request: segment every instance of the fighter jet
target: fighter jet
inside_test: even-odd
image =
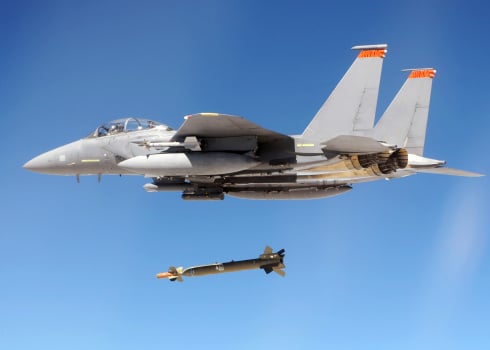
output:
[[[224,263],[217,263],[186,268],[180,267],[170,267],[167,272],[157,274],[156,278],[166,278],[172,281],[177,281],[182,282],[183,280],[182,276],[190,277],[197,276],[203,276],[213,274],[217,274],[229,272],[233,272],[256,269],[263,269],[267,275],[268,274],[274,271],[275,272],[283,277],[285,276],[284,267],[285,269],[284,261],[285,251],[283,248],[274,254],[271,247],[267,246],[262,254],[257,259],[253,259],[237,261],[232,261]]]
[[[200,113],[186,116],[181,127],[175,130],[166,125],[148,119],[129,117],[101,125],[85,138],[44,153],[25,163],[24,168],[40,173],[76,176],[79,182],[80,175],[98,175],[99,179],[103,174],[140,175],[154,179],[143,187],[149,192],[180,191],[184,200],[222,200],[227,195],[250,199],[305,199],[329,197],[349,191],[355,183],[402,177],[422,172],[463,176],[480,176],[480,174],[445,168],[445,162],[422,157],[434,69],[420,69],[412,70],[407,81],[373,129],[382,65],[387,45],[353,46],[359,53],[351,66],[301,135],[287,135],[266,129],[241,117],[216,113]]]

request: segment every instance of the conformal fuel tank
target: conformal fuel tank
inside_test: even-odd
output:
[[[132,172],[150,177],[167,176],[206,175],[215,175],[232,173],[251,168],[258,164],[254,159],[243,155],[223,152],[191,152],[187,153],[173,153],[155,154],[147,156],[139,156],[120,162],[118,166]]]

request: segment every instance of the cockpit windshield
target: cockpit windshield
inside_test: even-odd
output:
[[[114,135],[120,133],[130,132],[149,129],[156,128],[162,129],[168,131],[173,130],[166,125],[151,120],[140,118],[129,117],[129,118],[118,119],[102,125],[98,127],[95,131],[88,136],[88,138],[93,138],[106,136],[110,135]]]

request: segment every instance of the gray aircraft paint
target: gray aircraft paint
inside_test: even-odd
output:
[[[361,135],[367,130],[373,129],[383,60],[386,54],[387,44],[376,45],[355,46],[351,49],[361,50],[358,56],[302,134],[302,138],[323,142],[340,135]]]
[[[376,125],[372,134],[375,139],[384,141],[390,144],[406,148],[410,153],[418,155],[423,155],[429,109],[432,84],[436,71],[431,68],[425,68],[421,69],[413,69],[405,82]]]
[[[175,130],[151,120],[139,118],[124,118],[102,125],[87,137],[49,151],[34,158],[23,166],[27,169],[39,173],[76,176],[109,174],[140,175],[153,178],[153,182],[144,186],[148,192],[181,191],[184,200],[221,200],[227,195],[250,199],[308,199],[328,197],[350,191],[352,184],[402,177],[419,173],[429,173],[462,176],[480,176],[480,174],[445,168],[445,162],[423,157],[423,153],[433,75],[433,69],[414,70],[373,130],[372,126],[378,87],[382,61],[386,47],[377,45],[358,48],[361,53],[306,129],[304,135],[290,136],[266,129],[241,117],[215,113],[201,113],[187,116],[179,129]],[[352,99],[347,98],[349,91],[353,92]]]

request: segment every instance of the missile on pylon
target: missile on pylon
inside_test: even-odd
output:
[[[273,271],[284,277],[286,272],[283,270],[285,267],[284,262],[285,250],[282,249],[274,253],[271,247],[267,246],[262,254],[258,258],[238,261],[232,261],[224,263],[217,263],[186,268],[180,267],[170,267],[167,272],[157,273],[156,278],[166,278],[172,281],[183,281],[183,276],[190,277],[241,271],[245,270],[262,269],[268,274]]]

